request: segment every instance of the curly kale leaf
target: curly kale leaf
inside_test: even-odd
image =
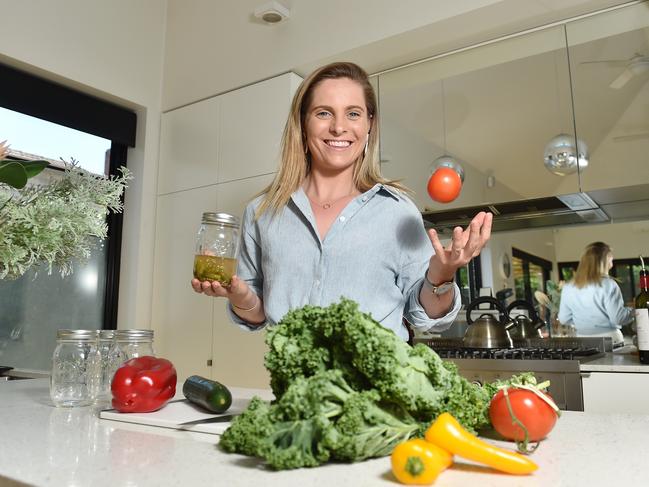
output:
[[[426,427],[442,412],[450,412],[467,429],[475,431],[489,423],[488,410],[490,400],[499,384],[478,387],[460,376],[455,365],[444,361],[430,348],[422,344],[411,347],[391,331],[383,327],[368,314],[360,312],[355,302],[344,299],[327,307],[307,306],[290,312],[276,325],[269,330],[266,340],[269,350],[265,359],[276,401],[270,405],[254,399],[248,408],[221,437],[223,450],[261,457],[273,468],[280,469],[316,466],[331,459],[353,461],[389,454],[396,444],[412,436],[421,436]]]

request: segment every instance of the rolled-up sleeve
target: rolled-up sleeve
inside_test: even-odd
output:
[[[418,212],[413,214],[410,221],[401,228],[403,241],[405,244],[402,250],[402,263],[397,283],[403,288],[405,298],[404,317],[412,327],[421,331],[443,331],[449,328],[455,319],[462,305],[459,287],[455,283],[453,288],[454,296],[453,305],[447,314],[438,318],[429,318],[419,298],[423,283],[424,275],[428,268],[429,261],[434,252],[432,245],[425,229],[420,214]]]
[[[455,282],[453,287],[454,297],[453,304],[447,315],[437,318],[429,318],[423,306],[420,302],[419,297],[423,284],[423,276],[409,294],[406,309],[405,318],[413,327],[422,331],[443,331],[448,329],[453,323],[462,305],[460,289]]]

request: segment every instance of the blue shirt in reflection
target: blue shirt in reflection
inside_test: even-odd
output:
[[[402,316],[416,329],[441,331],[450,327],[461,306],[461,296],[456,284],[454,289],[455,297],[451,311],[444,317],[433,319],[428,317],[419,300],[419,294],[433,249],[425,230],[420,212],[409,198],[393,188],[378,184],[351,201],[340,213],[321,241],[309,200],[301,187],[275,216],[269,210],[255,222],[254,213],[261,201],[261,196],[249,203],[243,217],[241,242],[237,273],[262,298],[268,324],[277,323],[289,310],[299,308],[307,304],[325,306],[339,301],[342,295],[357,302],[361,311],[370,313],[374,319],[404,339],[408,339],[408,332],[402,322]],[[254,329],[235,315],[228,303],[228,310],[232,320],[246,329]]]
[[[590,284],[579,289],[571,282],[566,284],[562,289],[558,319],[563,324],[573,324],[580,335],[587,335],[598,334],[622,327],[633,319],[633,309],[625,306],[620,288],[615,280],[608,276],[603,276],[599,284]]]

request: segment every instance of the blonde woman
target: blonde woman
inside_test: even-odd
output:
[[[613,265],[613,254],[611,248],[604,242],[594,242],[587,246],[581,258],[573,280],[563,286],[558,317],[560,323],[574,325],[578,335],[589,336],[611,336],[614,343],[623,342],[623,336],[619,328],[633,320],[633,309],[624,306],[622,294],[617,282],[607,274]]]
[[[457,269],[478,254],[490,236],[491,214],[479,213],[466,230],[456,227],[450,244],[444,249],[434,229],[426,233],[419,211],[407,195],[408,191],[397,182],[384,179],[380,173],[378,158],[379,124],[375,93],[364,70],[352,63],[334,63],[318,69],[304,80],[294,96],[283,137],[281,163],[274,181],[248,205],[243,218],[241,249],[237,273],[227,289],[216,282],[191,281],[195,291],[228,299],[231,319],[246,329],[257,329],[280,320],[288,311],[308,304],[326,306],[344,296],[358,302],[361,309],[406,340],[409,334],[401,319],[405,317],[413,327],[424,329],[444,329],[450,326],[461,305],[459,289],[453,281]]]

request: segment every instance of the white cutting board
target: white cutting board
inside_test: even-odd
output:
[[[256,389],[230,388],[233,398],[232,406],[223,414],[210,413],[184,399],[180,391],[174,398],[158,411],[147,413],[121,413],[112,409],[101,411],[99,417],[103,419],[175,429],[214,434],[221,434],[231,425],[231,420],[226,420],[222,422],[210,422],[195,424],[181,424],[187,422],[240,414],[248,405],[252,396],[256,395],[266,400],[271,400],[273,396],[269,391]]]

